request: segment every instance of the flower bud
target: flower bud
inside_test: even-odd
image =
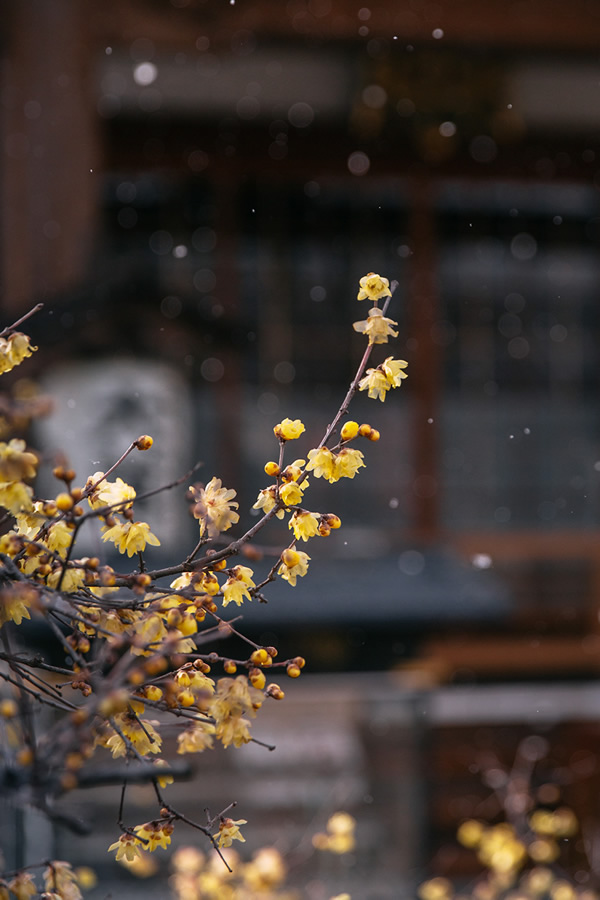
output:
[[[343,426],[341,430],[340,436],[343,441],[347,441],[351,440],[357,436],[359,432],[359,426],[357,422],[351,421],[347,421]]]
[[[323,517],[331,529],[337,529],[341,527],[341,519],[335,514],[327,513]]]
[[[300,557],[297,551],[287,548],[289,549],[284,550],[281,556],[282,561],[287,568],[292,568],[297,565],[298,565],[300,561]]]
[[[260,690],[264,689],[266,683],[266,679],[264,673],[260,669],[254,668],[249,671],[249,680],[252,686]]]
[[[272,477],[277,477],[280,473],[280,468],[278,464],[274,461],[270,461],[265,464],[264,469],[266,474]]]
[[[144,434],[139,437],[134,443],[137,449],[141,451],[145,451],[150,449],[153,444],[153,439],[150,435]]]

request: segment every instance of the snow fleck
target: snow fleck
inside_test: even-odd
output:
[[[451,137],[455,135],[457,130],[456,126],[453,122],[449,121],[445,121],[440,125],[439,130],[440,134],[444,137]]]
[[[363,151],[355,151],[349,155],[347,162],[348,168],[352,175],[362,176],[368,173],[370,166],[370,159]]]
[[[158,72],[156,65],[154,63],[146,61],[140,63],[134,67],[133,76],[135,83],[141,86],[146,86],[151,84],[156,80]]]
[[[492,567],[492,558],[488,554],[480,553],[474,555],[471,560],[472,566],[478,569],[486,569]]]

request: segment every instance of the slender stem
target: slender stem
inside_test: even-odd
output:
[[[44,304],[40,302],[33,307],[29,312],[25,313],[22,317],[15,321],[12,325],[5,328],[0,332],[0,337],[4,337],[5,335],[9,334],[14,331],[24,322],[43,308]]]

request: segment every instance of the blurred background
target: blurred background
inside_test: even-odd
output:
[[[355,301],[359,277],[372,270],[399,282],[389,313],[401,326],[393,353],[409,362],[409,381],[384,404],[357,397],[352,416],[381,430],[382,440],[366,449],[366,473],[340,487],[311,484],[312,508],[339,513],[344,527],[325,541],[310,542],[311,578],[294,589],[277,585],[267,606],[244,609],[244,627],[259,640],[308,657],[307,673],[255,735],[281,744],[278,756],[250,747],[201,762],[211,778],[195,784],[200,806],[226,804],[232,789],[251,825],[250,847],[276,839],[289,849],[338,807],[348,808],[359,822],[359,850],[338,867],[310,858],[296,878],[315,899],[324,885],[352,879],[359,897],[397,897],[427,874],[468,873],[470,863],[451,837],[462,818],[491,813],[481,773],[510,762],[523,738],[543,733],[549,754],[543,779],[561,783],[591,835],[598,835],[600,608],[600,513],[598,243],[600,232],[600,4],[594,0],[407,0],[361,4],[342,0],[6,0],[0,42],[0,286],[4,323],[9,324],[41,300],[46,305],[28,329],[40,347],[26,370],[54,400],[54,415],[36,425],[29,442],[45,450],[49,465],[62,449],[82,479],[109,466],[138,433],[152,433],[156,449],[121,474],[142,489],[172,480],[202,459],[201,479],[215,475],[238,491],[243,522],[265,479],[261,467],[276,453],[271,428],[285,416],[302,418],[308,431],[299,453],[318,440],[340,403],[364,348],[350,324],[366,313]],[[163,542],[156,559],[181,558],[196,541],[183,493],[168,492],[144,511]],[[116,790],[97,796],[100,838],[79,842],[59,831],[43,838],[98,868],[104,885],[122,876],[103,850],[113,839]],[[283,527],[264,540],[282,541]],[[42,478],[40,493],[57,490]]]

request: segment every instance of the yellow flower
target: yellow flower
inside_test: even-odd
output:
[[[20,535],[33,539],[41,527],[49,518],[43,514],[43,509],[44,503],[41,501],[34,501],[32,510],[21,513],[16,513],[15,517],[17,521],[17,530]]]
[[[355,849],[355,838],[354,833],[356,825],[355,819],[347,813],[343,812],[339,812],[331,816],[326,825],[326,833],[318,833],[313,836],[313,845],[320,850],[326,850],[333,853],[340,854],[351,852]]]
[[[384,402],[387,391],[390,389],[391,385],[383,371],[380,369],[369,368],[365,376],[359,381],[359,390],[363,391],[368,389],[368,397],[372,399],[379,399]]]
[[[139,720],[127,712],[115,716],[115,722],[125,736],[142,756],[152,753],[159,753],[161,749],[161,738],[149,720]],[[115,732],[106,740],[99,741],[111,751],[114,759],[126,755],[127,745],[119,733]]]
[[[133,836],[129,834],[123,834],[118,840],[109,846],[108,853],[116,849],[116,860],[124,859],[130,862],[140,855],[141,843]]]
[[[0,483],[0,505],[10,512],[13,516],[24,512],[28,512],[33,509],[32,500],[33,493],[32,489],[21,481]]]
[[[61,556],[65,555],[73,539],[74,533],[73,526],[69,526],[65,521],[58,521],[50,527],[45,541],[48,547],[51,551],[55,552]]]
[[[82,900],[82,895],[77,884],[77,877],[70,864],[62,861],[53,860],[43,874],[45,887],[47,892],[53,892],[63,900]]]
[[[304,489],[308,486],[306,481],[299,485],[295,480],[288,483],[281,486],[279,493],[280,498],[286,506],[293,506],[301,503]]]
[[[26,335],[20,332],[15,332],[6,338],[0,338],[0,373],[8,372],[21,363],[25,358],[29,357],[38,349],[30,344],[30,338]]]
[[[70,592],[76,591],[85,583],[85,573],[84,569],[77,566],[69,566],[64,573],[61,580],[62,567],[60,567],[54,570],[47,578],[47,584],[54,589],[58,589],[59,582],[61,582],[61,591]]]
[[[159,785],[162,789],[166,788],[168,785],[174,783],[174,779],[173,775],[169,774],[158,774],[157,779],[156,779]],[[168,764],[165,760],[159,759],[154,761],[154,766],[159,770],[167,766]]]
[[[300,419],[293,420],[286,418],[279,424],[274,427],[274,434],[281,440],[285,441],[299,438],[301,434],[305,431],[305,427]]]
[[[102,541],[112,541],[121,553],[127,552],[127,556],[131,557],[137,552],[141,552],[145,550],[147,544],[155,546],[160,546],[160,541],[150,530],[150,526],[145,522],[127,522],[123,523],[119,523],[109,528],[103,525],[102,532],[103,530]]]
[[[387,391],[391,388],[399,387],[407,375],[403,370],[409,364],[402,360],[396,360],[389,356],[385,361],[376,368],[371,368],[367,370],[367,374],[359,383],[359,391],[368,390],[368,397],[374,399],[379,399],[384,402]]]
[[[178,746],[177,753],[181,754],[201,752],[208,748],[212,748],[213,744],[213,738],[216,730],[214,725],[208,722],[200,722],[188,728],[178,736]]]
[[[244,885],[254,892],[270,892],[283,883],[286,875],[286,869],[284,861],[278,850],[274,847],[262,847],[253,857],[250,863],[245,866],[243,872]]]
[[[8,444],[4,442],[0,442],[0,482],[12,482],[35,477],[38,462],[37,457],[32,453],[25,450],[25,441],[16,439],[12,439]]]
[[[94,510],[105,506],[109,506],[126,501],[132,501],[123,505],[122,509],[131,508],[133,499],[137,496],[134,488],[118,477],[115,482],[102,481],[94,491],[88,496],[88,503]],[[100,471],[89,477],[85,487],[88,487],[96,483],[104,477],[104,473]]]
[[[296,585],[297,577],[302,577],[308,572],[308,562],[310,558],[305,552],[292,549],[285,549],[281,555],[282,562],[278,570],[278,574],[292,586]]]
[[[379,344],[388,342],[388,336],[397,337],[398,333],[391,327],[398,324],[395,321],[383,316],[382,311],[375,306],[369,311],[367,320],[363,320],[353,323],[354,330],[358,332],[367,334],[370,344]]]
[[[382,277],[372,272],[361,278],[359,282],[360,288],[357,298],[359,300],[368,299],[375,303],[384,296],[391,296],[388,279]]]
[[[402,370],[406,368],[408,364],[405,360],[396,360],[392,357],[389,357],[384,360],[380,367],[386,376],[389,382],[392,387],[399,387],[404,379],[409,376]]]
[[[217,724],[216,729],[216,736],[221,742],[225,748],[232,744],[238,748],[251,740],[250,731],[250,723],[242,716],[230,716]]]
[[[213,837],[218,840],[218,847],[228,847],[232,845],[233,840],[238,840],[245,843],[245,839],[239,830],[239,826],[247,823],[247,820],[233,820],[229,818],[223,818],[220,823],[218,832]]]
[[[301,512],[296,511],[289,520],[288,527],[293,530],[297,540],[301,539],[305,541],[319,533],[319,519],[312,513],[307,511]]]
[[[8,887],[18,900],[28,900],[32,897],[38,896],[38,892],[32,875],[29,873],[22,872],[8,883]]]
[[[139,837],[146,840],[143,845],[145,850],[152,852],[158,847],[165,849],[170,844],[173,827],[170,823],[150,822],[143,825],[136,826],[134,830]]]
[[[168,634],[164,621],[158,614],[139,614],[134,626],[135,638],[134,644],[131,648],[131,652],[135,655],[142,655],[147,656],[156,651],[159,645],[167,638]],[[112,632],[121,633],[126,629],[119,618],[115,620],[103,621],[101,626]]]
[[[200,535],[204,536],[205,530],[212,540],[221,532],[228,530],[231,526],[239,521],[239,514],[233,510],[240,505],[232,500],[237,495],[235,490],[223,488],[221,480],[214,477],[204,488],[193,486],[189,487],[195,501],[192,515],[200,521]]]
[[[253,570],[244,566],[238,565],[229,570],[230,577],[223,587],[223,607],[227,606],[230,602],[234,602],[239,606],[242,604],[244,596],[252,600],[248,588],[256,586],[252,578]]]
[[[31,619],[29,608],[36,603],[38,596],[36,590],[24,583],[10,585],[0,591],[0,627],[8,621],[13,621],[19,626],[24,618]]]
[[[308,452],[308,462],[306,466],[306,471],[313,471],[316,478],[323,477],[332,482],[338,479],[334,476],[335,462],[335,458],[331,451],[326,447],[322,447],[313,449]]]
[[[260,691],[250,686],[246,677],[241,675],[234,678],[222,678],[218,680],[217,691],[210,704],[209,713],[215,720],[216,736],[226,747],[233,743],[236,748],[250,741],[250,723],[244,718],[244,714],[254,717],[263,700],[263,696]]]
[[[342,477],[354,478],[355,475],[360,467],[365,467],[363,460],[363,455],[361,451],[353,449],[344,446],[340,451],[335,460],[335,472],[336,480]]]
[[[276,492],[276,486],[273,485],[260,491],[257,500],[253,505],[252,509],[262,509],[265,514],[271,511],[277,505]],[[284,510],[280,508],[275,515],[280,519],[284,517]]]

